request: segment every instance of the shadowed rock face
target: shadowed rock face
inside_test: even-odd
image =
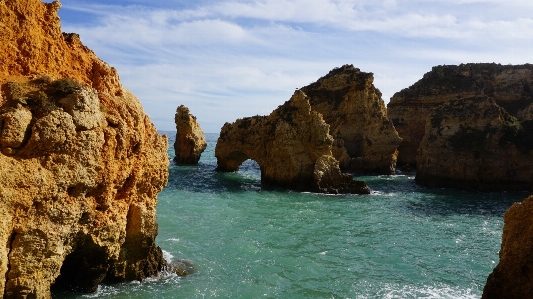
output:
[[[425,133],[426,121],[436,107],[449,100],[470,98],[478,96],[486,96],[493,99],[496,103],[510,114],[522,121],[532,119],[533,103],[533,65],[525,65],[507,66],[495,64],[462,64],[458,66],[436,66],[421,79],[410,87],[394,94],[387,106],[388,114],[400,136],[403,140],[399,147],[398,164],[416,164],[416,155],[418,147]]]
[[[350,175],[341,174],[338,163],[332,156],[331,149],[333,140],[329,133],[329,125],[324,122],[320,113],[311,110],[308,98],[304,93],[298,90],[294,94],[289,101],[279,107],[268,116],[258,116],[240,119],[233,123],[226,123],[221,130],[215,151],[219,171],[236,171],[243,162],[248,159],[253,159],[260,165],[262,184],[279,186],[290,189],[332,193],[359,193],[366,194],[370,191],[364,182],[354,181]]]
[[[339,160],[341,169],[359,173],[370,173],[391,174],[395,171],[397,152],[401,139],[392,124],[387,117],[387,112],[379,90],[373,86],[373,74],[363,72],[351,65],[345,65],[340,68],[336,68],[316,82],[300,89],[308,95],[312,109],[322,114],[326,123],[330,125],[330,134],[334,137],[333,152],[334,157]]]
[[[165,265],[160,248],[154,245],[157,232],[156,214],[157,194],[165,186],[168,176],[167,140],[165,136],[159,136],[138,100],[121,85],[116,71],[81,44],[76,34],[61,34],[57,12],[60,6],[59,2],[43,3],[37,0],[14,1],[0,1],[0,245],[0,294],[5,298],[50,298],[50,286],[72,290],[91,291],[102,281],[120,281],[142,279],[156,274]]]
[[[206,149],[207,145],[204,134],[199,125],[196,121],[196,117],[192,115],[187,107],[182,105],[177,108],[177,111],[175,116],[176,130],[177,128],[176,139],[174,146],[176,157],[173,159],[179,164],[197,164],[201,156],[202,152]]]
[[[530,298],[533,298],[533,256],[531,253],[533,249],[533,215],[533,196],[530,196],[521,203],[514,203],[510,209],[504,214],[504,223],[501,249],[499,253],[499,263],[489,276],[483,292],[482,299]]]
[[[530,161],[533,161],[533,121],[520,122],[509,114],[492,100],[485,97],[473,98],[449,101],[434,109],[432,116],[427,120],[425,134],[418,150],[416,181],[421,184],[437,187],[449,187],[465,189],[477,189],[483,191],[519,190],[533,190],[533,166]]]

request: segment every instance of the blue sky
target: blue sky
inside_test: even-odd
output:
[[[140,99],[146,112],[159,130],[176,130],[173,120],[176,108],[182,104],[186,105],[197,118],[204,132],[217,133],[225,122],[232,122],[241,117],[267,114],[290,98],[294,90],[315,81],[335,67],[350,63],[366,72],[374,72],[374,84],[383,94],[386,104],[394,93],[413,84],[435,65],[477,62],[494,62],[504,64],[533,63],[533,0],[428,0],[420,1],[384,0],[176,0],[163,1],[117,0],[96,1],[62,0],[60,14],[63,31],[79,33],[82,41],[100,57],[118,70],[122,83]]]

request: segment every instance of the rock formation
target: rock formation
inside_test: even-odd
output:
[[[62,34],[58,16],[59,2],[43,3],[37,0],[0,1],[0,241],[0,294],[5,298],[51,298],[50,286],[71,290],[86,291],[95,290],[98,283],[141,279],[154,275],[165,265],[160,248],[154,245],[157,233],[156,214],[157,193],[165,186],[168,176],[167,140],[165,136],[159,136],[138,100],[120,84],[116,71],[83,45],[76,34]]]
[[[320,113],[311,110],[308,97],[301,91],[297,90],[289,101],[280,106],[268,116],[257,116],[240,119],[233,123],[226,123],[221,130],[215,151],[219,171],[236,171],[243,162],[248,159],[253,159],[259,164],[261,172],[261,180],[263,184],[279,186],[290,189],[330,193],[356,193],[366,194],[370,191],[364,182],[353,180],[351,175],[341,174],[338,162],[332,155],[332,146],[333,140],[329,133],[329,125],[325,123]]]
[[[533,250],[533,217],[533,196],[530,196],[521,203],[514,203],[510,209],[505,213],[501,249],[499,253],[500,262],[489,276],[483,292],[482,299],[533,298],[533,256],[531,253]]]
[[[515,66],[494,64],[462,64],[458,66],[436,66],[420,80],[410,87],[394,94],[387,106],[388,114],[400,136],[403,140],[399,147],[398,164],[416,164],[416,155],[418,147],[425,133],[426,121],[436,107],[449,100],[456,99],[465,99],[477,96],[486,96],[491,98],[508,112],[522,121],[532,119],[533,103],[533,65],[528,64]]]
[[[201,156],[202,152],[206,149],[207,145],[204,134],[199,125],[196,121],[196,117],[191,114],[188,108],[181,104],[177,109],[175,117],[176,129],[177,129],[176,138],[174,145],[175,153],[175,162],[179,164],[197,164]]]
[[[495,101],[486,97],[475,97],[473,98],[449,101],[437,107],[427,121],[424,137],[418,149],[416,181],[424,185],[439,187],[450,187],[466,189],[477,189],[483,191],[518,190],[533,190],[533,153],[533,121],[526,121],[520,122],[495,103]]]
[[[333,155],[340,163],[341,169],[353,172],[364,173],[392,174],[395,170],[398,149],[401,139],[392,124],[387,117],[387,111],[380,92],[373,84],[373,74],[363,72],[351,65],[345,65],[331,71],[316,82],[300,89],[309,96],[312,109],[322,114],[325,120],[330,126],[330,134],[334,137]]]

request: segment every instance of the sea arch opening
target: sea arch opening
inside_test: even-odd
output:
[[[256,186],[257,183],[262,181],[262,175],[261,166],[257,160],[250,157],[243,151],[234,151],[229,154],[224,156],[218,156],[217,159],[218,166],[216,171],[223,172],[232,172],[236,174],[230,176],[240,182],[239,185],[245,185]]]
[[[255,164],[257,164],[256,168],[257,167],[261,168],[260,162],[252,157],[251,157],[242,151],[234,151],[229,154],[221,157],[219,155],[217,158],[217,171],[228,172],[235,172],[239,170],[242,166],[246,168],[255,167]]]

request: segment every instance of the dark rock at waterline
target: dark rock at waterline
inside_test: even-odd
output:
[[[191,262],[184,260],[174,260],[167,265],[167,271],[170,272],[174,273],[179,276],[186,276],[190,274],[194,271],[194,266]]]

